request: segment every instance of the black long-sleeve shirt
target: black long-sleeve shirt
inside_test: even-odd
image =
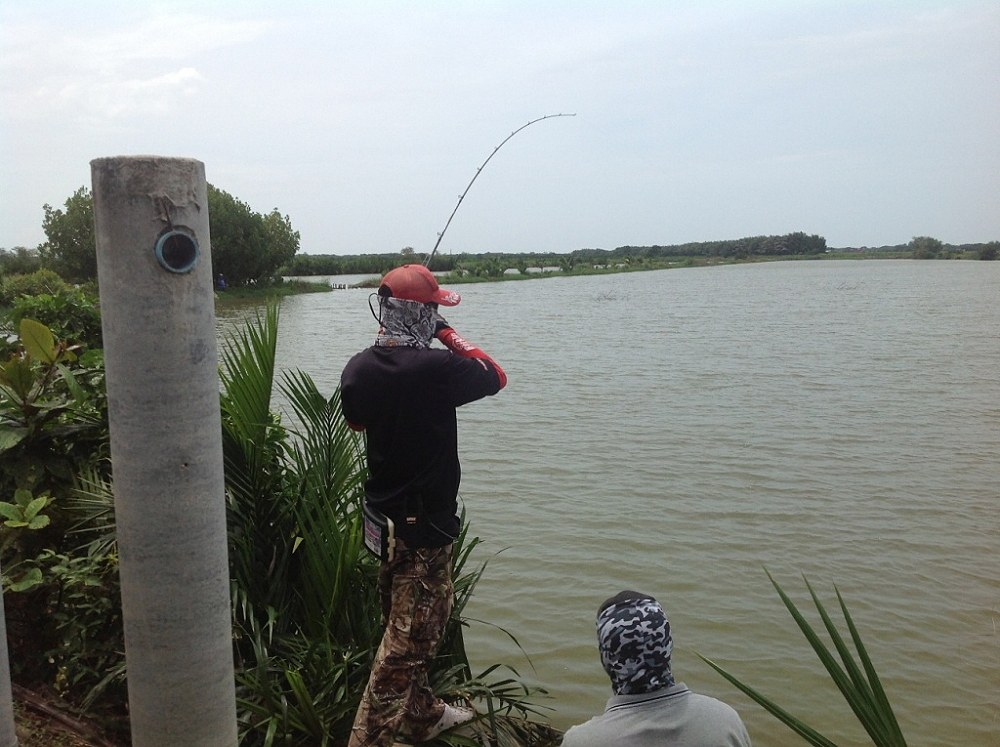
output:
[[[457,497],[461,474],[458,455],[456,407],[499,392],[502,377],[492,359],[463,357],[448,350],[401,347],[371,347],[355,355],[348,363],[341,376],[341,401],[343,413],[349,424],[366,432],[369,475],[365,488],[369,503],[394,520],[397,535],[411,547],[435,547],[449,544],[458,532]]]

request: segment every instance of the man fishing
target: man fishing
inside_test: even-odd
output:
[[[505,372],[488,354],[462,338],[438,313],[439,305],[454,306],[460,302],[460,294],[440,288],[434,275],[423,265],[410,264],[394,269],[384,276],[377,294],[380,326],[374,345],[351,358],[341,376],[342,413],[352,428],[365,432],[369,478],[365,485],[366,531],[379,536],[380,571],[379,586],[385,630],[352,729],[348,747],[388,747],[399,734],[416,743],[432,741],[440,733],[476,718],[473,709],[449,704],[436,697],[428,681],[429,670],[453,607],[452,544],[461,529],[456,506],[461,473],[458,455],[456,407],[497,393],[508,382]],[[430,347],[436,337],[447,349]]]

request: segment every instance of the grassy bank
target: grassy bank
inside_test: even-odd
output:
[[[574,265],[571,269],[530,267],[525,271],[516,271],[513,267],[500,274],[477,274],[476,270],[461,270],[439,275],[440,282],[445,285],[533,280],[556,277],[574,277],[712,266],[787,261],[821,261],[851,259],[889,259],[912,258],[911,255],[864,254],[856,252],[832,253],[781,256],[761,255],[746,257],[709,257],[703,256],[673,257],[669,259],[629,261],[606,264]],[[374,274],[369,278],[352,287],[374,288],[379,285],[380,277]]]
[[[332,288],[327,282],[310,282],[296,279],[265,285],[251,285],[235,287],[230,287],[222,291],[215,291],[216,305],[222,307],[243,305],[248,302],[263,301],[293,295],[308,293],[330,292]]]

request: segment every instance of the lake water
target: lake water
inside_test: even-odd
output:
[[[460,409],[462,496],[488,568],[467,613],[478,620],[467,633],[471,657],[480,669],[500,660],[549,690],[553,724],[564,728],[601,710],[610,690],[596,654],[593,617],[599,602],[625,587],[652,593],[662,602],[674,626],[674,674],[694,688],[728,701],[741,712],[756,745],[794,745],[802,742],[702,663],[694,652],[713,658],[842,745],[869,743],[771,587],[765,566],[819,626],[802,579],[804,573],[832,612],[838,585],[864,638],[911,745],[1000,745],[1000,261],[821,261],[755,264],[459,286],[464,302],[446,315],[456,329],[494,355],[507,371],[510,384],[497,396]],[[368,291],[343,290],[284,299],[281,310],[279,358],[282,367],[303,369],[331,392],[347,359],[374,339],[375,323],[367,307]],[[502,629],[516,637],[530,663]]]

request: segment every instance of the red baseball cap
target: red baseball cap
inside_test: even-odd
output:
[[[446,306],[455,306],[460,302],[461,296],[456,292],[440,288],[436,278],[425,266],[418,264],[407,264],[389,271],[383,278],[380,286],[388,289],[392,297],[423,303],[436,303]]]

